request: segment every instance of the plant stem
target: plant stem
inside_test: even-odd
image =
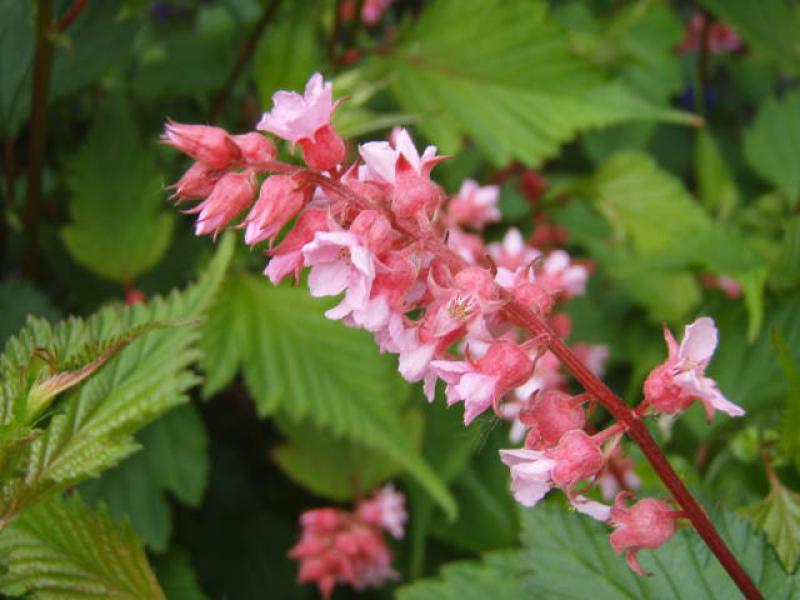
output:
[[[272,2],[267,6],[252,32],[245,40],[240,48],[236,61],[212,109],[210,116],[211,120],[215,120],[220,115],[226,104],[229,98],[233,88],[245,66],[254,52],[256,45],[268,24],[273,20],[281,3],[281,0],[272,0]]]
[[[523,305],[511,299],[505,309],[514,322],[535,334],[547,336],[550,349],[584,387],[591,394],[624,426],[631,437],[637,444],[696,530],[748,600],[761,600],[763,597],[718,533],[703,509],[696,501],[662,453],[638,415],[632,410],[586,367],[565,343],[542,318]]]
[[[75,21],[88,2],[88,0],[75,0],[56,24],[56,28],[58,32],[63,32]]]
[[[28,181],[24,222],[25,243],[24,256],[24,272],[30,278],[34,278],[38,270],[38,225],[40,213],[41,179],[44,161],[47,101],[51,66],[52,45],[49,39],[50,30],[52,26],[52,0],[37,0],[36,35],[29,130],[28,135]]]

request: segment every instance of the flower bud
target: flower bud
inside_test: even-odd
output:
[[[331,171],[346,159],[346,148],[344,142],[331,125],[325,125],[316,131],[313,138],[303,138],[297,142],[303,150],[304,161],[311,169],[317,171]]]
[[[251,202],[255,193],[257,183],[255,175],[249,170],[240,173],[234,172],[225,174],[216,184],[212,192],[206,200],[187,213],[199,213],[195,231],[197,235],[212,233],[220,233],[230,221],[247,208]]]
[[[631,569],[639,575],[649,575],[641,566],[638,560],[638,551],[643,548],[648,549],[655,549],[666,543],[673,536],[675,529],[675,515],[668,504],[664,501],[651,498],[646,498],[629,507],[625,507],[624,500],[632,494],[628,492],[621,492],[617,497],[611,511],[611,522],[615,529],[610,538],[611,545],[617,554],[625,552],[626,561]]]
[[[231,136],[222,128],[210,126],[185,124],[169,121],[161,141],[178,149],[212,169],[220,169],[241,158],[241,150]]]
[[[310,198],[311,193],[309,189],[301,189],[293,177],[286,175],[274,175],[267,178],[263,183],[257,200],[246,219],[245,242],[250,246],[265,240],[274,238],[279,232],[302,208]]]

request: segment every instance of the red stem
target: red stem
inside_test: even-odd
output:
[[[63,32],[75,21],[88,2],[88,0],[75,0],[56,24],[56,28],[58,32]]]
[[[584,387],[590,393],[626,428],[631,437],[639,446],[647,459],[699,534],[748,600],[761,600],[763,597],[718,533],[702,507],[698,504],[669,463],[638,416],[596,376],[591,372],[542,318],[526,307],[511,299],[505,310],[514,322],[535,334],[548,336],[549,348]]]

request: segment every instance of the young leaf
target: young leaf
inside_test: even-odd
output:
[[[326,319],[323,314],[329,304],[310,297],[305,290],[291,287],[272,287],[266,279],[244,274],[231,273],[205,327],[203,367],[207,375],[205,391],[210,394],[224,387],[241,367],[245,382],[260,414],[266,416],[278,410],[296,422],[306,419],[331,433],[381,451],[409,471],[451,516],[455,516],[455,503],[441,480],[420,456],[398,418],[398,409],[408,396],[409,388],[398,376],[394,358],[380,354],[369,335]]]
[[[745,155],[750,165],[761,177],[781,190],[787,195],[793,207],[800,198],[800,123],[796,117],[800,112],[800,92],[795,92],[779,100],[771,99],[761,106],[751,126],[744,132],[744,147]]]
[[[778,479],[776,473],[772,472],[769,474],[770,486],[770,492],[764,500],[742,511],[744,515],[752,519],[754,523],[764,531],[768,540],[773,547],[784,566],[790,573],[794,572],[800,559],[800,495],[786,488]]]
[[[143,145],[129,109],[123,101],[113,99],[97,116],[86,143],[69,163],[70,211],[73,222],[63,228],[62,235],[67,249],[80,264],[104,278],[127,285],[151,268],[161,259],[171,240],[173,215],[164,209],[161,176],[153,158],[153,148]]]
[[[30,511],[0,534],[0,551],[5,555],[7,571],[0,575],[0,591],[11,596],[25,596],[34,600],[55,600],[61,598],[106,598],[163,600],[165,597],[148,563],[143,547],[128,525],[117,526],[103,509],[92,511],[76,496],[68,499],[54,498]]]
[[[376,71],[393,76],[391,90],[404,111],[418,115],[422,131],[450,154],[458,150],[463,135],[470,134],[487,159],[500,168],[515,159],[534,166],[557,153],[558,147],[585,129],[632,120],[663,120],[689,124],[695,120],[691,115],[655,106],[636,96],[620,83],[610,83],[603,73],[571,51],[566,34],[547,14],[546,2],[525,0],[468,0],[457,2],[439,0],[428,7],[410,30],[402,37],[396,53],[374,62]]]

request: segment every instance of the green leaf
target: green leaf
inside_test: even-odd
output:
[[[33,431],[37,434],[26,446],[18,461],[19,473],[3,480],[0,492],[0,523],[7,524],[32,504],[115,465],[139,447],[131,435],[166,411],[187,401],[186,390],[198,380],[189,367],[198,359],[199,328],[189,326],[165,331],[152,331],[131,344],[75,391],[56,403],[50,419]],[[156,296],[146,305],[127,307],[113,305],[103,309],[85,321],[71,319],[52,328],[45,322],[32,320],[19,336],[10,340],[0,360],[0,425],[10,427],[18,423],[18,392],[35,356],[45,350],[58,365],[84,351],[88,342],[101,343],[120,334],[156,321],[198,320],[203,317],[219,286],[233,250],[232,238],[226,238],[219,252],[197,284],[164,298]]]
[[[739,202],[739,192],[728,168],[712,135],[705,129],[700,129],[697,134],[695,145],[694,165],[699,199],[709,210],[713,210],[721,218],[726,218]]]
[[[579,131],[631,120],[665,120],[678,123],[693,123],[694,117],[678,111],[657,107],[631,93],[624,84],[612,82],[586,60],[571,52],[565,32],[546,15],[546,3],[532,0],[467,0],[460,2],[439,0],[428,7],[401,40],[395,53],[372,62],[376,72],[392,75],[391,90],[403,110],[418,115],[421,130],[447,153],[454,153],[459,149],[462,137],[469,133],[486,158],[500,168],[515,159],[533,166],[556,154],[560,145],[572,139]]]
[[[771,331],[773,349],[782,369],[787,382],[786,405],[782,417],[780,440],[782,447],[786,454],[794,460],[796,465],[800,466],[800,437],[798,433],[800,429],[800,372],[795,355],[783,334],[777,328]]]
[[[355,499],[374,489],[400,472],[402,467],[381,452],[343,438],[333,436],[323,430],[305,424],[295,425],[285,419],[279,419],[279,427],[290,439],[289,443],[280,445],[271,451],[272,458],[290,478],[316,495],[340,502]],[[400,416],[399,426],[408,431],[415,446],[421,437],[423,424],[422,412],[409,410]]]
[[[752,125],[744,132],[744,147],[745,155],[750,165],[761,177],[781,190],[788,196],[793,207],[800,197],[800,123],[796,117],[800,112],[800,91],[786,96],[780,100],[771,99],[761,106]]]
[[[187,553],[179,549],[172,549],[166,556],[157,560],[155,566],[158,580],[166,596],[171,600],[208,600],[208,596],[203,591],[197,580],[197,576]]]
[[[66,500],[54,498],[27,513],[0,535],[0,550],[6,557],[8,570],[0,576],[0,589],[9,596],[23,596],[37,600],[51,600],[71,598],[165,599],[164,595],[151,569],[142,546],[128,525],[116,526],[104,510],[92,511],[77,496]]]
[[[41,317],[52,321],[56,320],[61,316],[59,311],[44,294],[28,282],[9,280],[0,283],[0,344],[5,344],[6,339],[19,330],[24,324],[28,316],[32,315]]]
[[[773,547],[784,566],[790,573],[794,572],[800,559],[800,495],[786,488],[778,479],[773,471],[770,475],[770,491],[768,496],[762,501],[741,511],[747,516],[759,527],[765,532],[767,539]]]
[[[150,149],[141,142],[129,108],[121,100],[113,100],[98,115],[86,143],[69,163],[70,212],[73,222],[63,228],[62,235],[67,249],[80,264],[111,281],[127,284],[156,265],[166,251],[172,236],[173,215],[163,209],[164,203],[160,174]]]
[[[32,20],[29,2],[20,2],[16,0],[0,0],[0,136],[4,139],[13,139],[29,108],[30,87],[29,82],[34,49]]]
[[[208,477],[207,437],[202,419],[192,405],[183,405],[168,413],[151,424],[136,437],[144,449],[94,481],[87,481],[81,487],[81,494],[92,504],[102,501],[116,520],[127,516],[138,535],[155,551],[166,550],[172,528],[170,508],[166,497],[167,491],[183,504],[196,507],[202,499]]]
[[[800,54],[800,16],[795,3],[788,0],[760,0],[756,2],[749,0],[700,0],[700,4],[719,18],[729,24],[757,50],[779,62],[783,66],[796,71]]]
[[[262,106],[269,108],[272,104],[272,95],[279,90],[297,90],[302,91],[311,74],[318,70],[323,54],[317,29],[318,15],[320,8],[318,1],[289,3],[282,8],[274,22],[262,37],[255,53],[253,63],[254,77],[261,101]]]
[[[771,266],[769,282],[772,287],[781,291],[796,287],[800,282],[800,215],[787,220],[784,226],[784,238],[778,255]]]
[[[394,359],[380,354],[369,335],[323,318],[323,312],[330,304],[313,298],[303,289],[271,286],[266,279],[243,274],[231,274],[211,314],[205,331],[203,368],[207,375],[205,393],[212,394],[228,384],[240,368],[261,417],[279,411],[295,422],[307,420],[333,434],[381,451],[416,478],[452,518],[456,510],[453,499],[440,479],[415,449],[411,437],[402,429],[399,411],[410,389],[398,376]]]

